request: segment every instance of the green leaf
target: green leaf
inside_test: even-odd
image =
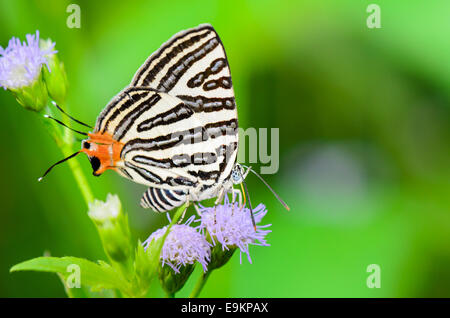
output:
[[[102,289],[98,291],[93,291],[90,287],[86,286],[82,286],[79,288],[70,288],[67,286],[65,277],[59,273],[57,274],[61,281],[64,287],[66,293],[69,298],[113,298],[117,297],[116,294],[116,289]]]
[[[146,293],[155,275],[154,276],[155,269],[153,265],[149,261],[149,254],[146,253],[143,247],[141,242],[139,240],[135,255],[135,261],[134,265],[135,269],[135,280],[133,285],[134,287],[134,293],[139,296],[144,296]]]
[[[123,276],[108,264],[104,262],[95,263],[85,259],[73,257],[39,257],[18,264],[12,267],[10,271],[12,272],[21,271],[37,271],[59,273],[65,280],[73,273],[70,270],[69,266],[74,264],[79,266],[80,270],[80,282],[82,285],[91,287],[91,291],[99,291],[102,289],[118,289],[128,295],[130,290],[130,284],[122,277]]]

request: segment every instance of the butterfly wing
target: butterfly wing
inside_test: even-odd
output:
[[[184,100],[194,108],[210,108],[216,106],[221,102],[221,107],[236,110],[229,65],[223,45],[218,35],[212,26],[207,23],[194,28],[179,32],[161,46],[161,48],[151,55],[136,73],[130,85],[136,87],[144,86],[153,88]]]
[[[143,196],[142,205],[152,208],[156,207],[149,198],[153,195],[162,194],[167,192],[155,192],[155,189],[193,193],[200,200],[212,197],[217,193],[214,188],[222,185],[229,177],[237,155],[238,137],[237,113],[230,72],[223,45],[214,29],[209,25],[202,25],[196,28],[181,32],[174,36],[157,51],[153,53],[135,75],[131,84],[109,103],[98,117],[95,129],[98,132],[107,132],[116,140],[124,144],[121,154],[122,161],[116,169],[120,174],[136,182],[151,186]]]
[[[147,86],[159,91],[167,93],[180,99],[196,113],[196,117],[206,129],[211,139],[224,134],[220,139],[221,143],[216,142],[214,146],[210,143],[206,144],[203,152],[227,153],[226,161],[220,161],[213,169],[220,177],[213,178],[216,182],[221,183],[230,176],[231,171],[236,159],[238,143],[237,126],[238,128],[237,112],[229,65],[223,45],[218,35],[210,24],[205,24],[176,34],[172,38],[162,45],[160,49],[151,55],[136,73],[130,86]],[[235,133],[227,133],[223,126],[231,129],[235,129]],[[211,129],[216,126],[219,129]]]
[[[184,144],[189,144],[188,138],[193,136],[186,127],[187,123],[201,128],[201,123],[193,117],[194,112],[179,99],[164,93],[157,92],[149,88],[135,88],[131,87],[124,90],[108,104],[99,116],[96,123],[95,132],[103,134],[107,133],[116,141],[123,144],[120,155],[121,161],[115,164],[119,173],[135,182],[155,187],[165,187],[180,190],[184,190],[196,184],[196,178],[188,174],[184,168],[171,161],[174,154],[186,152]]]
[[[170,190],[156,188],[150,187],[143,195],[141,199],[140,205],[144,208],[150,208],[156,212],[165,212],[174,208],[182,205],[186,200],[186,193],[182,191]]]

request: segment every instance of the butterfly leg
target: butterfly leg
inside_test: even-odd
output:
[[[234,204],[236,201],[236,196],[238,197],[239,207],[242,207],[242,192],[238,189],[232,188],[231,192],[232,194],[232,203]]]
[[[197,214],[201,217],[200,209],[199,208],[197,204],[195,203],[193,204]]]
[[[187,211],[190,204],[189,196],[187,196],[186,201],[186,206],[178,222],[177,223],[177,224],[181,224],[181,223],[183,220],[185,216],[186,212]]]
[[[227,190],[227,194],[229,193],[233,194],[232,195],[231,203],[234,203],[236,198],[235,199],[235,195],[234,188],[231,188],[228,192]]]
[[[216,224],[216,213],[217,205],[222,202],[226,193],[225,189],[226,188],[222,187],[219,192],[218,196],[215,202],[214,211],[214,224]]]
[[[242,194],[240,190],[239,189],[231,188],[230,193],[231,191],[232,197],[232,215],[234,215],[235,204],[234,204],[236,201],[236,197],[237,195],[240,209],[242,208]]]
[[[236,198],[236,193],[234,187],[232,187],[230,191],[232,195],[232,202],[231,200],[232,206],[232,215],[234,215],[234,213],[235,203],[234,205]]]
[[[219,192],[219,193],[215,202],[215,206],[222,202],[222,200],[223,200],[226,193],[226,192],[224,187],[222,187]]]

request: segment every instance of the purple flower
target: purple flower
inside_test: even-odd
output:
[[[55,43],[47,42],[44,49],[39,48],[39,31],[36,31],[36,35],[27,34],[26,36],[27,42],[22,42],[17,38],[13,37],[9,42],[7,49],[0,48],[0,86],[4,87],[4,89],[16,89],[31,85],[36,80],[40,74],[43,63],[48,66],[48,57],[56,53],[54,49]]]
[[[250,264],[251,260],[249,253],[249,245],[269,246],[266,241],[265,236],[272,230],[264,230],[272,224],[264,225],[257,225],[255,230],[252,223],[249,209],[244,207],[239,209],[238,203],[229,203],[227,196],[223,205],[218,205],[214,207],[206,207],[200,206],[201,219],[201,223],[200,227],[202,230],[206,229],[210,235],[215,246],[217,240],[222,246],[222,250],[236,247],[240,249],[240,260],[242,264],[242,253],[246,253]],[[267,212],[266,208],[263,204],[259,204],[253,211],[256,224],[260,222]]]
[[[206,241],[205,237],[194,228],[189,225],[193,222],[195,217],[193,216],[184,224],[174,224],[167,236],[161,253],[162,265],[167,264],[178,274],[181,266],[185,266],[188,264],[194,264],[195,261],[199,262],[202,266],[204,271],[206,272],[208,263],[210,259],[211,249],[210,251],[211,244]],[[151,234],[149,238],[143,243],[145,251],[153,240],[157,240],[163,236],[167,229],[167,225]]]

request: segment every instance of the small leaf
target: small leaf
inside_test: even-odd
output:
[[[67,271],[67,270],[70,265],[75,264],[80,267],[80,280],[82,285],[91,287],[92,291],[98,291],[102,289],[114,289],[116,288],[127,294],[130,289],[129,283],[114,269],[108,264],[104,262],[95,263],[85,259],[73,257],[63,257],[59,258],[55,257],[39,257],[18,264],[12,267],[10,271],[12,272],[21,271],[38,271],[60,273],[65,280],[72,273]]]

